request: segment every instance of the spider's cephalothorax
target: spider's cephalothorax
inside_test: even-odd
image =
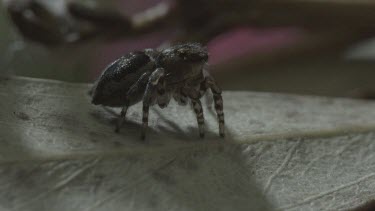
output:
[[[219,123],[219,130],[220,136],[224,137],[224,125],[223,102],[220,89],[212,78],[205,69],[208,58],[207,50],[199,44],[193,43],[177,45],[161,51],[151,49],[147,49],[143,51],[130,53],[118,59],[107,67],[94,85],[92,92],[92,103],[96,105],[101,105],[115,107],[123,107],[116,128],[116,132],[118,132],[125,117],[128,107],[140,101],[143,101],[143,112],[141,137],[145,139],[145,132],[148,126],[148,114],[150,106],[157,104],[162,108],[167,106],[172,97],[181,105],[186,105],[190,100],[196,114],[200,136],[204,137],[204,119],[202,105],[200,99],[205,93],[207,89],[211,89],[213,96]]]

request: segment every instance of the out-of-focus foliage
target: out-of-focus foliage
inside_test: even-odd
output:
[[[1,34],[0,41],[0,74],[14,74],[39,78],[47,78],[75,82],[89,81],[90,77],[90,69],[92,64],[90,62],[95,54],[95,52],[101,54],[95,50],[101,45],[96,42],[82,44],[78,46],[70,45],[65,45],[57,47],[47,48],[44,47],[35,42],[31,42],[27,39],[25,40],[19,33],[19,29],[13,25],[4,7],[1,7],[0,14],[0,30]]]
[[[373,24],[375,20],[375,3],[363,0],[354,1],[334,0],[321,1],[309,0],[297,1],[293,0],[277,1],[260,0],[256,1],[237,0],[233,1],[220,0],[214,2],[194,0],[190,1],[177,0],[169,1],[150,0],[146,1],[124,0],[98,1],[93,0],[77,1],[58,0],[54,1],[42,0],[4,0],[6,7],[0,12],[3,17],[6,10],[12,15],[1,19],[4,25],[1,29],[6,31],[0,39],[7,39],[1,44],[3,57],[0,63],[2,72],[44,78],[50,78],[71,81],[92,81],[106,65],[118,57],[130,51],[151,47],[166,46],[175,42],[198,41],[208,45],[211,53],[211,71],[225,89],[243,89],[265,91],[283,91],[296,93],[345,96],[350,92],[363,89],[374,89],[366,79],[373,78],[372,74],[368,74],[374,67],[373,63],[355,64],[349,62],[342,57],[354,45],[374,36]],[[258,34],[258,39],[244,35],[245,39],[232,36],[226,39],[219,39],[223,35],[230,34],[236,29],[248,29],[254,34]],[[275,29],[274,35],[283,32],[285,36],[276,46],[274,36],[263,36],[264,29]],[[305,83],[303,75],[312,74],[313,83]],[[229,60],[221,61],[215,55],[231,55]],[[367,71],[351,77],[354,68]],[[325,82],[328,86],[316,87],[319,81]],[[311,69],[312,64],[319,64],[312,73]],[[262,80],[255,80],[258,76]]]

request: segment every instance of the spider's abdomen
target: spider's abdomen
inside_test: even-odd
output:
[[[129,89],[140,77],[143,73],[152,71],[155,66],[153,59],[148,55],[144,52],[132,52],[118,59],[107,67],[99,78],[94,85],[92,92],[92,103],[96,105],[102,105],[115,107],[119,107],[124,105],[126,101],[126,94]],[[137,102],[131,102],[132,104]]]

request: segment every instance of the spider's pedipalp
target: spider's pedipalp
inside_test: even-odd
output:
[[[186,95],[185,95],[180,92],[176,92],[173,96],[174,100],[177,102],[178,102],[179,105],[183,105],[184,106],[188,103],[188,99]]]
[[[166,90],[166,85],[165,78],[164,76],[160,78],[157,87],[156,85],[156,90],[157,98],[156,96],[157,104],[158,104],[160,108],[164,108],[169,104],[171,97],[170,92],[169,94]]]

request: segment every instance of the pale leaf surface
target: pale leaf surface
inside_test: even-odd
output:
[[[280,94],[241,92],[224,92],[227,138],[219,139],[216,119],[209,98],[205,104],[206,138],[199,140],[195,117],[189,106],[181,107],[173,103],[166,109],[153,108],[150,113],[150,126],[146,143],[140,140],[141,106],[137,105],[129,109],[128,118],[119,135],[113,132],[118,109],[107,110],[90,104],[89,85],[25,78],[1,78],[0,83],[0,190],[0,210],[9,210],[195,210],[339,210],[355,207],[375,198],[375,103],[355,100],[297,96]]]

